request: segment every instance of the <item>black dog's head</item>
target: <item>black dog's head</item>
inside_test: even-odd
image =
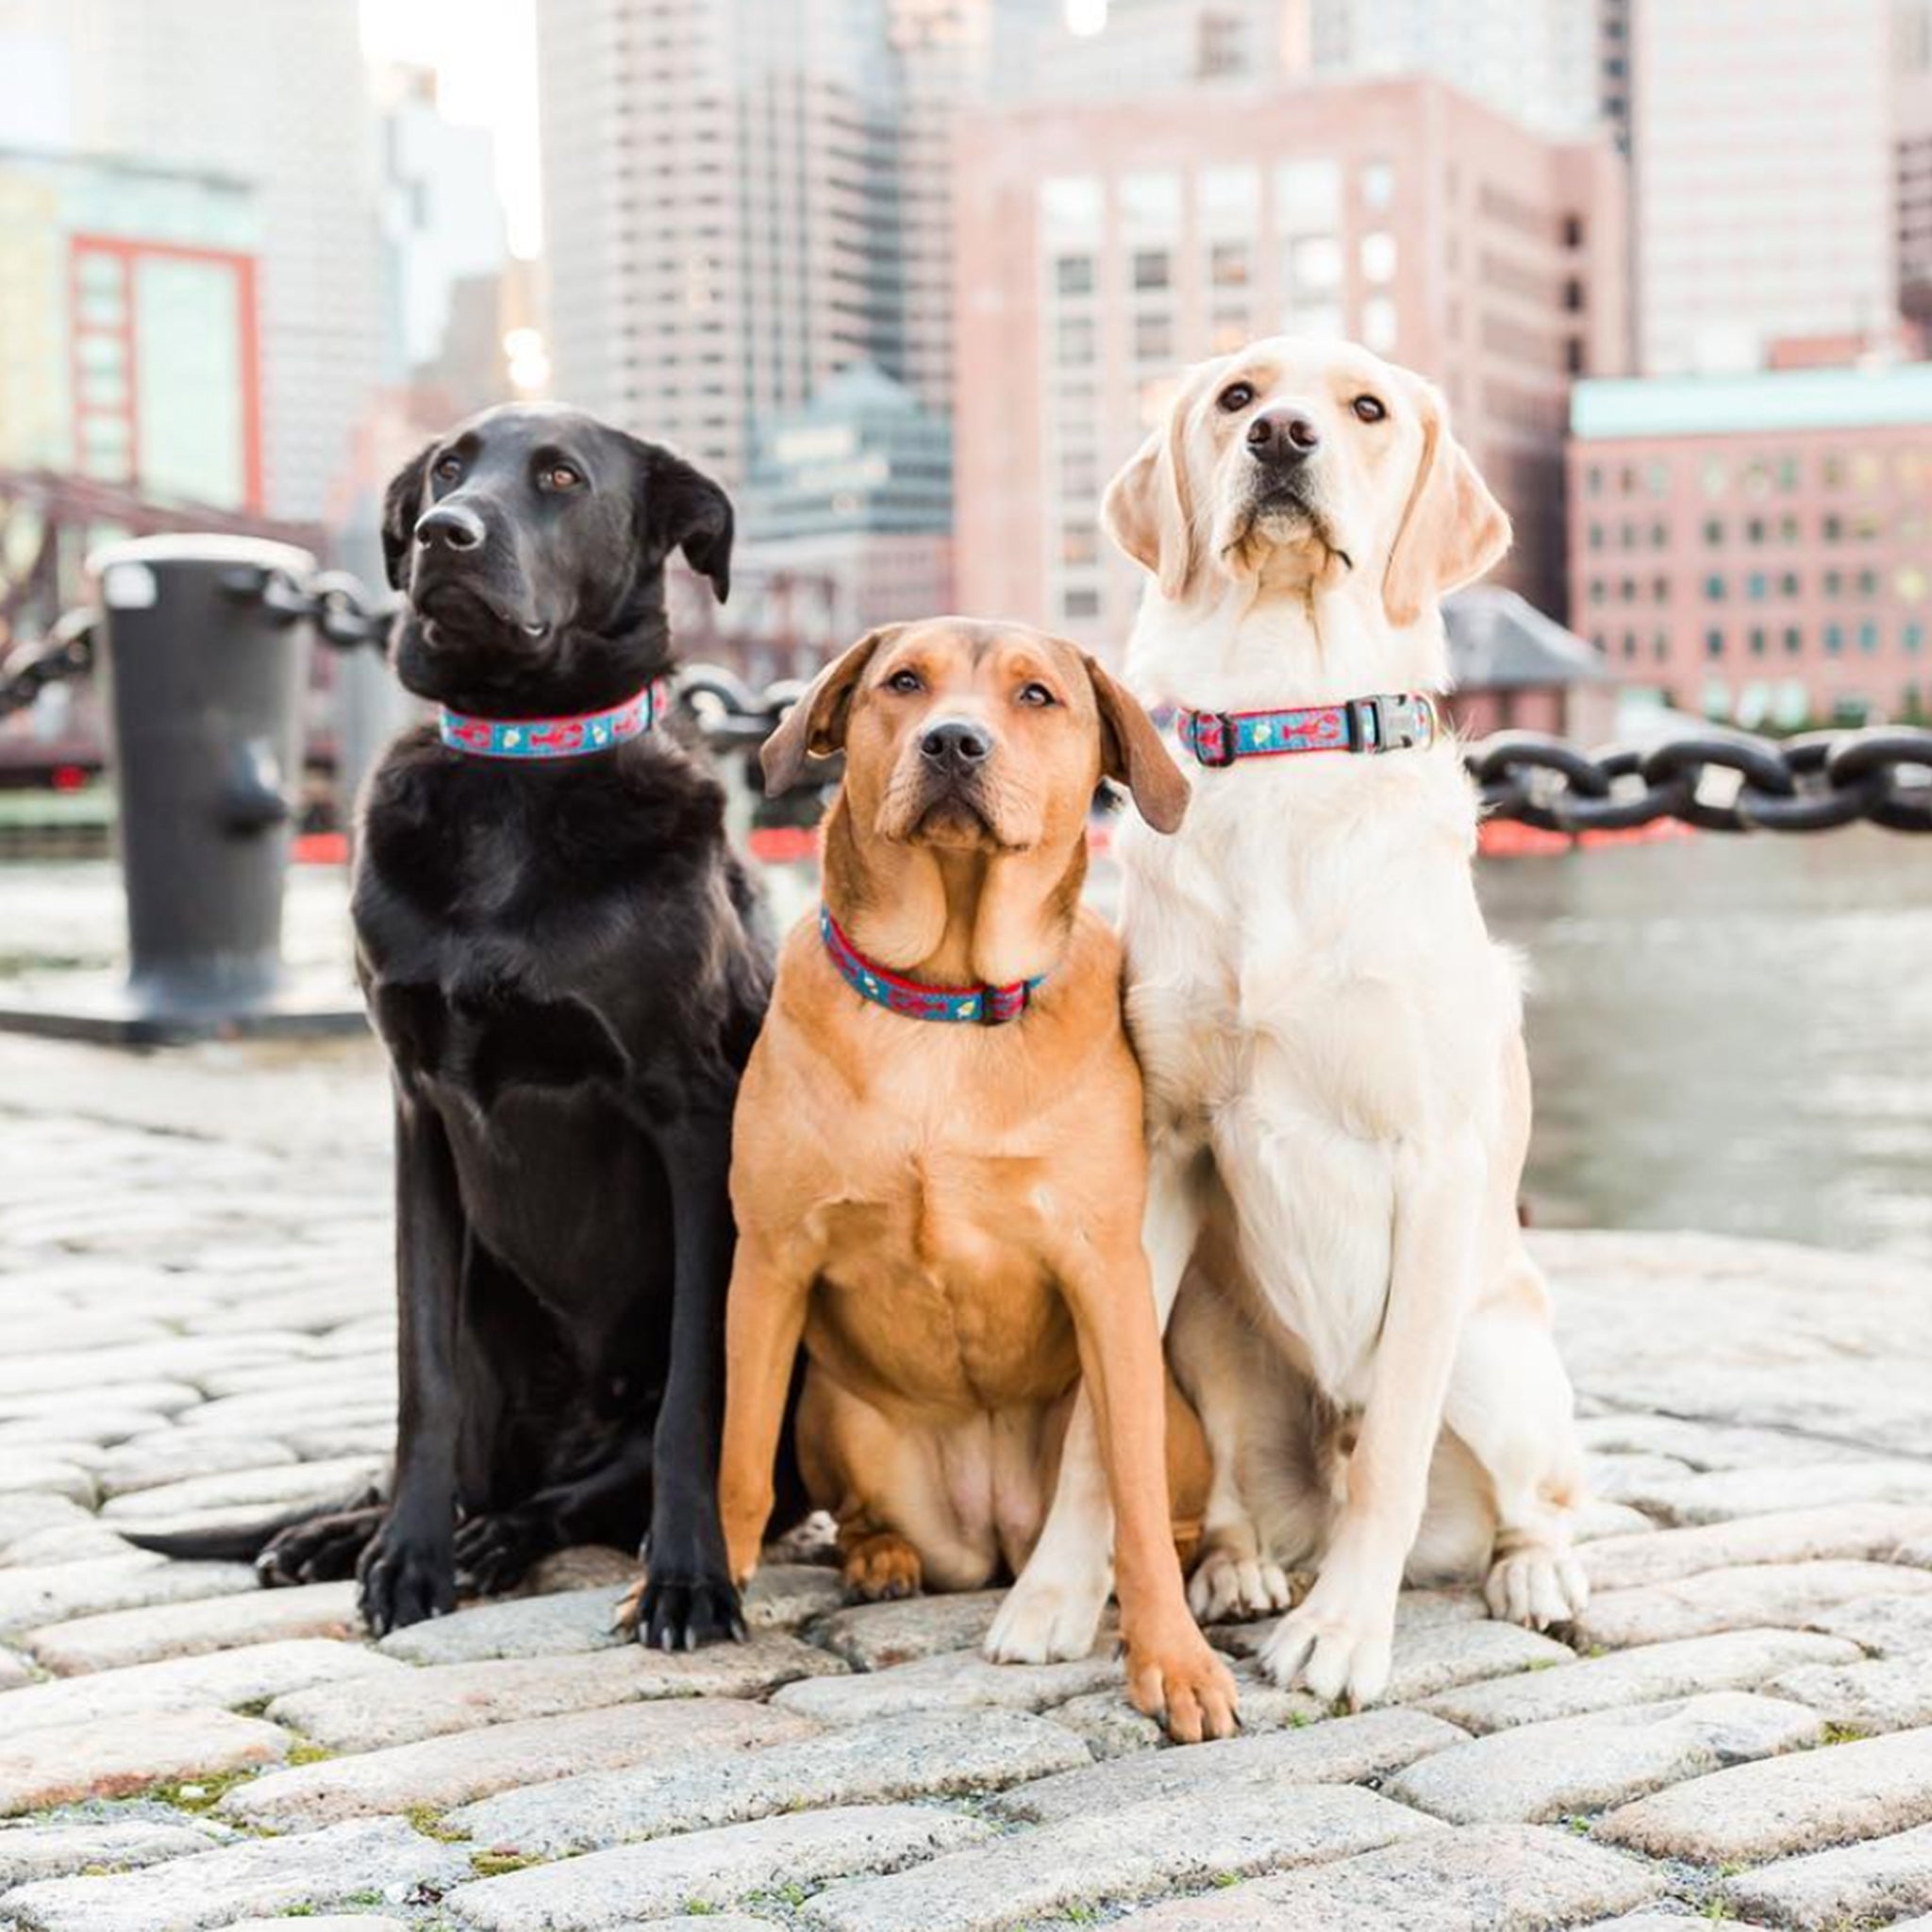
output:
[[[727,596],[734,520],[730,500],[717,484],[671,453],[561,406],[508,405],[475,415],[426,447],[392,479],[385,497],[382,540],[390,581],[408,601],[393,640],[396,672],[408,689],[461,708],[512,715],[590,709],[620,701],[668,666],[662,568],[674,548],[710,581],[721,603]]]

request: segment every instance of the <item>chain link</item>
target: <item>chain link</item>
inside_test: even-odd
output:
[[[1776,742],[1741,734],[1695,733],[1643,748],[1618,747],[1591,755],[1562,740],[1524,732],[1505,732],[1468,746],[1465,758],[1488,815],[1561,833],[1627,829],[1671,819],[1709,832],[1814,831],[1863,821],[1899,832],[1932,832],[1932,728],[1884,726],[1812,732]]]
[[[87,675],[94,665],[94,611],[83,608],[64,615],[45,637],[0,663],[0,718],[28,708],[48,685]]]

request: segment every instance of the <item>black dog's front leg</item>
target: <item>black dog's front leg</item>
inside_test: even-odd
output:
[[[397,1280],[399,1325],[399,1406],[395,1477],[391,1507],[358,1564],[362,1615],[375,1636],[452,1609],[456,1601],[455,1527],[457,1444],[460,1419],[456,1367],[465,1224],[451,1150],[442,1124],[432,1109],[399,1089],[395,1113]]]
[[[729,1100],[718,1108],[689,1113],[656,1136],[670,1185],[675,1240],[675,1283],[669,1376],[654,1436],[652,1518],[643,1553],[649,1576],[639,1605],[636,1636],[644,1644],[671,1651],[745,1634],[739,1596],[729,1573],[718,1506],[717,1482],[723,1411],[724,1306],[735,1243],[727,1184],[730,1151]]]

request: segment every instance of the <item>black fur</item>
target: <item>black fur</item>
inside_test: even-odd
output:
[[[742,1631],[715,1507],[724,1301],[733,1239],[725,1179],[734,1093],[770,992],[770,947],[754,888],[724,839],[723,791],[696,757],[660,728],[619,750],[569,759],[507,762],[452,752],[425,725],[397,740],[366,791],[353,898],[360,979],[394,1077],[401,1403],[392,1497],[283,1530],[259,1559],[272,1578],[341,1574],[358,1556],[365,1618],[378,1634],[451,1607],[458,1583],[497,1591],[566,1541],[646,1542],[651,1577],[638,1634],[651,1643],[683,1647]],[[732,509],[720,488],[671,454],[566,409],[518,406],[485,413],[422,453],[390,486],[383,540],[391,581],[408,599],[391,642],[396,674],[416,693],[479,715],[554,716],[614,706],[671,668],[662,571],[674,548],[727,594]]]

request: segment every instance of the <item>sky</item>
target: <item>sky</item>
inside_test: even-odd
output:
[[[442,110],[450,121],[489,127],[496,138],[497,175],[513,253],[533,256],[541,246],[534,12],[536,0],[359,0],[360,35],[365,54],[371,60],[435,67]]]

